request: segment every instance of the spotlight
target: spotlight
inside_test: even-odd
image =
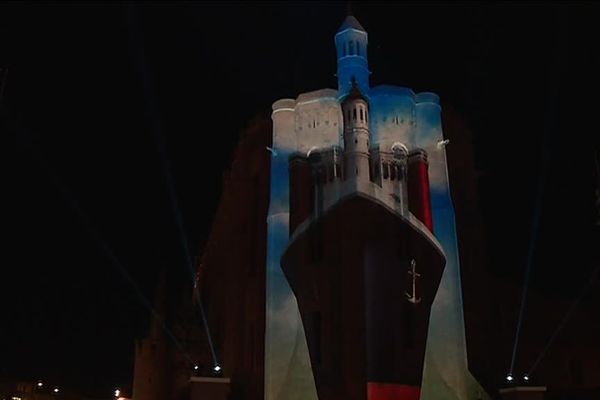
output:
[[[508,374],[506,377],[506,380],[509,382],[513,381],[514,378],[513,378],[512,374]]]
[[[193,371],[198,371],[199,370],[199,366],[198,365],[194,365],[193,369],[195,370]]]
[[[529,377],[526,373],[523,377],[524,381],[529,381]]]
[[[40,388],[44,387],[43,386],[43,382],[42,381],[38,381],[37,383],[37,387]]]
[[[58,393],[59,392],[59,388],[57,387],[56,386],[53,390],[54,393]]]
[[[217,373],[221,371],[221,368],[218,364],[214,366],[213,370]]]
[[[120,389],[117,388],[114,392],[115,397],[119,397],[120,395]]]

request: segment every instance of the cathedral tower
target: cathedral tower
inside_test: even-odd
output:
[[[344,121],[344,141],[345,169],[344,180],[353,179],[369,181],[369,143],[370,137],[368,125],[368,104],[366,99],[362,94],[356,80],[352,75],[350,92],[342,102],[342,109]]]
[[[351,88],[351,81],[353,76],[357,80],[358,86],[363,93],[369,92],[369,74],[367,52],[368,36],[366,31],[354,16],[348,15],[335,36],[335,43],[337,51],[337,74],[339,95],[347,94]]]

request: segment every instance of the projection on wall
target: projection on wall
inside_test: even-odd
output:
[[[370,87],[367,54],[368,34],[354,17],[348,16],[336,35],[338,90],[326,89],[300,94],[297,99],[280,99],[272,105],[273,134],[271,195],[268,222],[266,360],[265,369],[265,396],[267,400],[348,399],[392,400],[401,399],[465,399],[485,395],[467,369],[458,256],[454,213],[450,195],[438,96],[432,93],[415,93],[410,89],[386,85]]]

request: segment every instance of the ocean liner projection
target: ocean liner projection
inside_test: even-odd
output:
[[[309,155],[293,154],[290,158],[290,241],[281,261],[282,267],[298,302],[308,346],[312,368],[319,399],[377,399],[403,394],[403,398],[419,398],[430,309],[440,281],[445,263],[443,250],[431,232],[432,226],[426,152],[420,149],[409,150],[401,142],[384,149],[373,142],[369,130],[369,104],[353,78],[350,93],[341,100],[343,119],[343,148],[335,147],[311,151]]]
[[[268,213],[265,362],[265,398],[273,400],[340,399],[374,400],[467,399],[469,394],[482,392],[467,367],[455,220],[449,185],[439,97],[431,92],[416,93],[405,87],[389,85],[370,86],[367,52],[368,34],[354,16],[348,16],[335,35],[338,88],[301,93],[296,99],[280,99],[273,103],[273,146],[268,148],[271,153],[271,193]]]

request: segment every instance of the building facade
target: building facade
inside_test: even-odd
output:
[[[300,94],[296,99],[280,99],[273,104],[273,154],[271,162],[271,198],[268,218],[266,392],[267,399],[314,398],[398,399],[419,398],[483,398],[487,394],[468,370],[457,234],[449,182],[439,97],[432,92],[414,93],[411,89],[389,85],[370,86],[368,57],[368,34],[355,17],[348,16],[335,36],[338,87]],[[317,364],[321,356],[332,359],[331,371],[342,365],[354,370],[331,375]],[[318,262],[310,259],[311,246],[324,247],[316,250]],[[398,344],[412,341],[410,350]],[[317,292],[330,298],[319,302]],[[354,311],[346,317],[342,314],[349,308]],[[346,260],[348,252],[355,255]]]
[[[230,169],[225,175],[223,193],[209,238],[198,261],[198,288],[212,337],[208,339],[195,310],[188,317],[198,326],[182,335],[193,360],[169,365],[168,370],[182,369],[179,392],[191,398],[268,399],[487,399],[503,385],[516,315],[509,315],[521,295],[518,289],[510,290],[489,278],[470,131],[454,108],[443,106],[435,93],[414,93],[411,89],[388,85],[372,85],[369,79],[368,33],[353,16],[346,19],[335,36],[338,87],[317,90],[274,102],[270,119],[258,118],[242,135]],[[593,358],[583,356],[591,341],[582,346],[564,346],[564,360],[549,357],[534,383],[547,386],[546,399],[558,399],[571,381],[559,378],[566,370],[580,388],[592,388],[596,370]],[[139,360],[165,370],[164,363],[148,354],[152,349],[150,342],[140,348]],[[137,400],[153,400],[158,391],[148,388]],[[522,350],[535,359],[534,342]],[[155,331],[148,340],[167,340]],[[215,362],[222,368],[220,377],[214,377]],[[139,380],[152,374],[141,367]],[[537,308],[541,313],[550,306],[542,301]],[[209,342],[213,342],[215,357],[211,353]],[[586,360],[578,369],[578,358]]]

